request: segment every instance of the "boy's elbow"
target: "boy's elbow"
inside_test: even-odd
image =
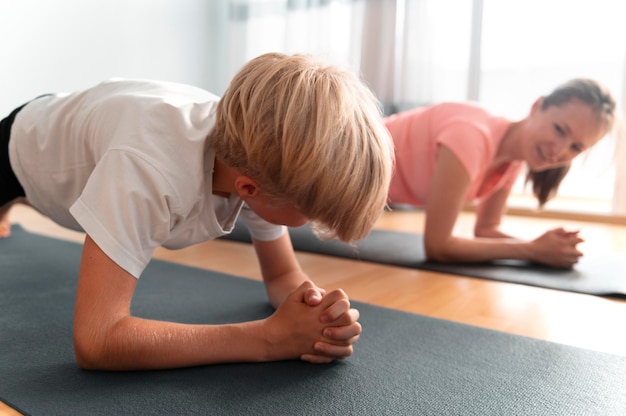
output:
[[[105,357],[100,347],[91,339],[84,339],[87,337],[82,337],[75,335],[74,338],[74,351],[75,359],[79,367],[84,370],[107,370],[107,367],[105,363]]]
[[[76,362],[81,369],[86,370],[98,370],[99,368],[98,363],[99,361],[95,355],[88,349],[82,348],[75,343],[74,346],[74,353]]]

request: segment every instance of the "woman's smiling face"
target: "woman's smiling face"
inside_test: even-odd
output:
[[[591,107],[580,100],[575,98],[563,104],[550,106],[544,109],[540,108],[544,99],[540,98],[533,106],[524,128],[524,157],[530,170],[539,171],[568,164],[573,159],[582,152],[596,144],[606,133],[596,113]]]

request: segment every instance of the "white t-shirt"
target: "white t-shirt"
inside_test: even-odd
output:
[[[255,240],[273,240],[285,233],[285,227],[268,223],[248,209],[241,210],[244,202],[236,196],[225,198],[212,194],[212,176],[215,156],[208,136],[214,125],[218,97],[204,90],[186,85],[146,80],[129,80],[113,79],[79,92],[46,96],[32,101],[17,116],[12,128],[9,153],[11,165],[31,204],[42,213],[61,225],[86,232],[110,258],[134,276],[138,278],[149,262],[155,247],[162,246],[173,249],[185,247],[229,233],[240,211]]]

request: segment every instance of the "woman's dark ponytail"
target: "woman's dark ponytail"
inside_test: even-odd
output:
[[[562,181],[569,170],[570,166],[569,164],[567,165],[548,169],[541,171],[529,171],[527,175],[525,183],[532,183],[533,194],[537,199],[539,203],[539,208],[542,208],[545,204],[547,202],[555,196]]]

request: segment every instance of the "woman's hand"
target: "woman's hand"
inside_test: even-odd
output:
[[[576,246],[584,240],[578,236],[579,231],[567,231],[562,228],[559,228],[548,231],[530,243],[531,249],[531,260],[555,267],[564,268],[572,268],[583,254]]]

